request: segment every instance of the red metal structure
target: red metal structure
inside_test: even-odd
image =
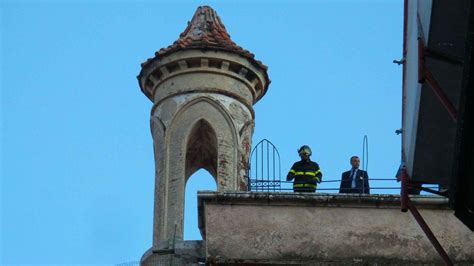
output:
[[[422,190],[448,197],[459,218],[474,231],[472,202],[473,172],[468,163],[474,156],[472,141],[469,141],[467,124],[472,123],[472,93],[468,89],[472,82],[472,48],[474,16],[474,4],[470,1],[443,2],[439,0],[428,1],[404,0],[403,48],[402,123],[402,164],[400,168],[401,192],[401,211],[405,213],[409,210],[446,265],[453,265],[451,260],[415,206],[410,200],[409,194]],[[437,184],[443,187],[443,191],[423,188],[422,184]],[[415,71],[417,80],[413,83]]]

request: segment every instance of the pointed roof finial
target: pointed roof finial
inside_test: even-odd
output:
[[[171,45],[156,52],[155,57],[148,60],[141,65],[143,67],[160,58],[180,50],[193,49],[210,49],[226,51],[239,55],[246,58],[255,65],[263,69],[266,75],[267,67],[262,62],[255,59],[253,54],[234,43],[231,39],[215,10],[208,6],[199,6],[190,22],[188,22],[187,28],[181,33],[179,38]]]

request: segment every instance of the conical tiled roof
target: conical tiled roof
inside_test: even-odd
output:
[[[262,62],[255,59],[253,54],[239,46],[234,42],[231,39],[219,17],[215,11],[210,6],[200,6],[196,11],[191,21],[189,22],[187,27],[177,40],[171,45],[156,52],[154,58],[150,58],[146,62],[142,63],[142,67],[146,67],[152,62],[171,53],[181,50],[192,49],[208,49],[221,50],[237,54],[248,59],[250,61],[255,65],[263,69],[265,73],[268,86],[269,80],[266,72],[267,68]]]

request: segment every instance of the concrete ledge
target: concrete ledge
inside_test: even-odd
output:
[[[206,257],[208,262],[229,264],[238,263],[285,264],[328,263],[376,263],[407,264],[442,263],[438,255],[410,213],[401,213],[400,208],[400,197],[396,195],[371,195],[307,193],[266,193],[246,192],[224,193],[203,191],[198,193],[199,226],[206,243]],[[415,196],[412,200],[452,259],[458,263],[474,263],[474,234],[455,218],[444,197]]]
[[[322,206],[352,207],[385,208],[400,208],[400,196],[391,194],[374,194],[370,195],[364,194],[343,194],[315,193],[272,192],[227,192],[199,191],[198,196],[200,203],[203,201],[221,204],[235,203],[244,204],[258,204],[267,203],[273,205],[299,205]],[[422,208],[448,209],[448,199],[443,197],[423,196],[410,196],[411,201]]]

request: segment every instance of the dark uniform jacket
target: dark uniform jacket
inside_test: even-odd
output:
[[[365,193],[370,194],[369,180],[368,174],[366,171],[357,169],[356,171],[357,171],[354,176],[355,180],[355,188],[352,188],[352,183],[351,172],[352,170],[347,171],[342,174],[340,188],[340,193]]]
[[[287,180],[290,181],[294,179],[293,187],[294,191],[299,192],[314,192],[318,183],[320,183],[322,179],[322,174],[320,170],[319,166],[316,162],[310,161],[306,161],[302,160],[293,164],[293,165],[287,176]]]

